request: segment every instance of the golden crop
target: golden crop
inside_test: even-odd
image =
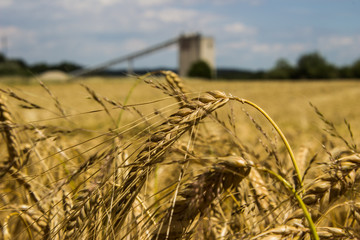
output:
[[[0,165],[0,239],[358,239],[360,230],[359,174],[360,162],[358,133],[360,129],[358,106],[360,90],[356,81],[307,82],[267,81],[230,82],[220,81],[207,82],[199,79],[181,79],[170,71],[161,71],[143,76],[124,79],[87,78],[79,82],[0,85],[1,156]]]

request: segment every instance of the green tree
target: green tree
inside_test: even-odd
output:
[[[7,61],[19,66],[21,69],[26,70],[28,69],[28,65],[27,64],[24,60],[20,59],[8,59]]]
[[[6,58],[4,54],[0,53],[0,63],[7,61],[6,60]]]
[[[59,64],[54,66],[54,68],[58,69],[59,70],[66,72],[70,72],[81,69],[81,66],[77,64],[65,61]]]
[[[10,61],[1,62],[0,65],[0,75],[29,75],[29,73],[27,70],[27,68],[22,65],[21,62],[9,60]]]
[[[352,77],[359,78],[360,78],[360,59],[356,61],[355,62],[352,66],[351,69],[352,67]]]
[[[324,57],[322,57],[319,53],[313,52],[315,53],[309,53],[301,56],[298,61],[297,66],[297,77],[300,78],[316,79],[323,78],[332,78],[337,77],[336,68],[332,65],[327,62]]]
[[[49,68],[49,66],[45,63],[35,63],[37,64],[33,64],[30,68],[30,71],[34,74],[39,74],[44,72],[48,70]]]
[[[210,66],[206,61],[200,60],[193,63],[188,73],[188,76],[193,77],[198,77],[210,79],[213,77],[212,70]]]
[[[7,59],[4,55],[0,53],[0,75],[25,75],[23,76],[29,75],[28,68],[28,67],[25,61],[21,59]]]
[[[342,66],[344,67],[339,67],[338,70],[338,77],[341,78],[352,78],[353,76],[353,70],[351,66]]]
[[[294,74],[294,67],[290,65],[286,59],[281,58],[281,59],[278,60],[273,68],[268,71],[266,75],[267,78],[276,79],[288,79],[293,78]]]

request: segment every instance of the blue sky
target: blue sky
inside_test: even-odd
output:
[[[214,37],[216,42],[216,65],[222,67],[230,67],[252,69],[267,69],[272,67],[278,58],[286,58],[294,65],[299,56],[307,52],[318,51],[331,62],[338,65],[350,64],[360,58],[360,0],[158,0],[0,0],[0,39],[7,39],[7,57],[19,57],[30,63],[41,62],[58,63],[66,59],[86,66],[91,66],[147,47],[175,37],[182,33],[197,32]],[[134,61],[134,68],[171,67],[177,67],[177,49],[175,46]],[[118,68],[126,67],[124,63]],[[0,44],[3,51],[4,44]]]

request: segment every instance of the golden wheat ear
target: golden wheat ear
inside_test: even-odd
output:
[[[154,71],[156,72],[151,72],[140,77],[139,79],[143,79],[145,83],[146,83],[155,88],[160,90],[165,94],[169,96],[173,97],[177,100],[180,105],[180,106],[185,104],[191,101],[188,96],[190,92],[185,86],[183,80],[175,73],[171,71]],[[157,74],[164,75],[165,77],[166,82],[164,83],[159,82],[155,79],[150,79],[149,77]]]
[[[226,104],[229,100],[225,94],[220,94],[217,92],[209,92],[191,100],[188,104],[184,105],[175,113],[170,116],[166,121],[159,125],[155,131],[143,145],[134,162],[136,164],[130,170],[124,182],[121,187],[117,188],[116,195],[118,198],[112,212],[115,224],[114,228],[118,230],[121,226],[137,195],[140,191],[145,182],[146,176],[151,172],[154,165],[161,162],[161,158],[164,154],[179,138],[212,112]]]
[[[1,131],[3,134],[5,141],[7,147],[8,157],[7,161],[3,162],[2,164],[9,168],[13,166],[17,169],[19,169],[22,165],[20,150],[19,145],[19,141],[16,132],[14,128],[15,124],[13,120],[12,115],[8,108],[6,104],[6,98],[2,95],[0,93],[0,127]],[[6,173],[0,173],[0,176],[2,176]]]
[[[232,157],[215,164],[206,172],[195,177],[194,181],[190,183],[179,193],[180,197],[176,201],[174,207],[169,208],[158,228],[153,233],[152,239],[180,239],[184,237],[188,238],[191,232],[190,227],[198,215],[204,216],[215,199],[219,198],[226,191],[237,186],[250,172],[250,168],[248,162],[239,157],[237,158]]]
[[[11,213],[5,217],[2,232],[3,235],[1,239],[7,240],[16,239],[25,239],[23,238],[32,239],[39,238],[46,239],[50,239],[50,230],[49,219],[41,212],[35,209],[31,206],[22,204],[24,205],[11,205],[7,206],[4,210],[8,211]],[[11,225],[15,225],[18,224],[23,224],[27,227],[21,231],[16,232],[12,229]]]

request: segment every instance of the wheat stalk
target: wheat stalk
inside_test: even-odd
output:
[[[334,124],[326,120],[319,110],[315,110],[326,125],[330,134],[345,143],[345,148],[339,148],[329,141],[330,150],[325,149],[330,157],[320,162],[320,153],[307,162],[309,148],[300,148],[296,160],[290,145],[280,129],[267,113],[253,102],[218,91],[212,91],[201,94],[197,97],[186,88],[181,78],[171,71],[157,71],[139,77],[136,84],[142,80],[176,100],[170,107],[179,106],[170,116],[154,111],[157,126],[139,110],[134,111],[142,118],[137,122],[148,123],[148,127],[133,137],[127,130],[121,132],[114,129],[110,139],[101,139],[106,133],[91,138],[66,148],[56,147],[57,153],[53,154],[51,148],[65,140],[77,141],[79,129],[65,129],[47,124],[35,126],[36,121],[22,125],[15,123],[4,94],[19,101],[22,108],[46,110],[61,116],[50,120],[68,118],[54,94],[44,84],[40,83],[55,103],[55,111],[51,111],[24,98],[9,90],[0,90],[3,94],[0,98],[0,129],[4,140],[0,149],[4,156],[0,163],[0,174],[3,180],[0,184],[0,239],[148,239],[312,239],[360,239],[359,230],[360,222],[359,181],[360,156],[350,124],[345,121],[350,137],[350,141],[342,137]],[[286,152],[276,146],[261,124],[245,112],[256,127],[272,145],[273,149],[269,149],[264,142],[265,152],[271,154],[264,158],[257,148],[243,145],[239,138],[242,133],[237,134],[236,121],[232,106],[227,121],[216,111],[232,101],[251,106],[263,115],[280,135],[293,165],[287,163]],[[150,106],[165,99],[130,105],[122,104],[101,96],[91,89],[85,86],[92,99],[102,106],[102,109],[68,116],[101,112],[112,119],[113,109],[131,110],[135,106]],[[85,152],[95,151],[95,147],[89,149],[90,140],[99,139],[100,145],[114,139],[125,139],[125,144],[114,142],[112,146],[85,156]],[[57,159],[52,157],[65,151],[72,151],[77,155],[57,164]],[[25,141],[32,144],[27,153],[20,148]],[[174,178],[179,166],[188,167],[186,173],[183,168],[178,179]],[[55,167],[43,164],[45,159],[51,160]],[[293,181],[288,181],[285,177],[295,172]],[[164,76],[165,81],[159,78],[148,78],[157,74]],[[70,172],[66,163],[74,159]],[[40,161],[34,162],[33,154],[37,154]],[[77,148],[86,142],[86,150]],[[207,125],[207,119],[211,120],[215,125]],[[52,137],[58,138],[51,144]],[[42,158],[43,152],[48,157]],[[44,190],[49,190],[47,196]]]
[[[104,163],[100,169],[98,175],[92,175],[92,179],[91,183],[83,188],[77,193],[76,198],[72,201],[74,202],[71,209],[66,209],[65,213],[67,217],[64,223],[65,234],[66,238],[70,239],[86,235],[85,230],[86,228],[89,236],[94,235],[90,233],[94,230],[94,222],[96,218],[96,214],[100,212],[99,209],[100,209],[101,189],[109,178],[108,176],[110,172],[109,170],[111,165],[116,158],[119,153],[117,146],[96,157],[94,155],[94,161],[100,161],[101,159],[105,159]],[[82,165],[83,167],[78,169],[76,173],[83,170],[89,166]],[[65,202],[64,207],[70,207]]]

